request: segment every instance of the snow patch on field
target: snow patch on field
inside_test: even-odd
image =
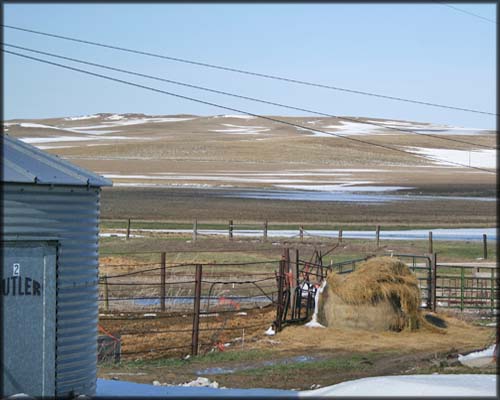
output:
[[[52,137],[29,137],[19,138],[22,142],[33,144],[42,143],[65,142],[79,141],[102,140],[115,140],[132,139],[136,139],[134,138],[120,136],[88,137],[88,136],[84,137],[70,136],[56,136]]]
[[[354,181],[349,183],[328,185],[288,185],[279,184],[274,186],[282,188],[290,189],[294,189],[314,191],[335,192],[377,192],[394,191],[407,189],[411,189],[413,187],[391,186],[368,186],[363,184],[368,183],[373,183],[366,180],[366,182],[360,181],[358,182]],[[358,184],[361,186],[351,186],[354,184]]]
[[[71,121],[83,120],[99,118],[101,116],[99,115],[94,114],[92,115],[87,115],[70,117],[64,118],[64,120]]]
[[[160,188],[175,188],[179,187],[184,188],[191,188],[196,189],[211,188],[230,187],[234,187],[230,185],[223,185],[201,184],[178,184],[174,183],[168,184],[148,183],[134,182],[113,182],[113,187],[137,187]]]
[[[231,118],[248,119],[255,119],[256,117],[248,115],[242,114],[240,115],[220,115],[212,117],[214,118]]]
[[[221,124],[224,126],[229,127],[229,129],[223,129],[211,130],[211,132],[223,133],[230,134],[258,134],[260,133],[269,131],[270,129],[260,126],[243,126],[228,124]]]
[[[197,175],[178,175],[174,176],[170,175],[160,175],[156,174],[152,175],[146,175],[104,174],[104,177],[111,179],[134,179],[157,180],[186,180],[209,181],[234,182],[245,183],[311,183],[315,182],[320,183],[328,183],[331,181],[316,181],[304,179],[297,179],[267,178],[263,178],[223,176]]]
[[[457,150],[434,148],[406,147],[408,151],[420,154],[432,160],[437,164],[442,165],[450,165],[446,161],[463,164],[467,166],[486,168],[496,168],[496,150],[491,149],[473,150],[470,151],[466,150]]]
[[[335,129],[335,133],[337,133],[345,136],[354,135],[364,135],[375,134],[379,133],[382,128],[379,128],[372,125],[355,122],[345,121],[340,121],[340,125],[329,125],[324,128],[330,128]]]
[[[69,148],[73,148],[77,146],[65,145],[58,146],[48,145],[37,145],[36,147],[39,149],[43,150],[50,149],[56,149]]]
[[[99,135],[120,132],[115,130],[101,130],[97,131],[93,130],[93,131],[88,130],[84,127],[74,128],[66,127],[62,128],[60,127],[40,124],[32,123],[22,123],[18,126],[25,128],[44,129],[50,129],[76,133],[93,134]],[[94,128],[99,128],[103,126],[94,126]]]

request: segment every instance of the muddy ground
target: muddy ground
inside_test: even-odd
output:
[[[496,202],[465,200],[426,200],[406,202],[393,202],[374,204],[365,204],[345,202],[297,201],[245,199],[220,197],[224,190],[199,189],[141,188],[104,188],[101,197],[101,218],[137,218],[157,220],[162,219],[177,221],[192,221],[197,218],[199,222],[220,221],[261,221],[297,223],[322,223],[341,224],[345,226],[362,224],[403,225],[413,228],[424,226],[444,227],[449,226],[495,227],[496,223]],[[493,185],[481,187],[472,184],[446,187],[438,190],[428,186],[428,193],[455,194],[460,196],[463,192],[490,195],[494,189]]]

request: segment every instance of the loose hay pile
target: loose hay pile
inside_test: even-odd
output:
[[[419,310],[420,300],[420,292],[416,276],[409,270],[407,266],[396,258],[386,257],[376,257],[359,264],[354,272],[343,275],[332,273],[327,277],[327,285],[320,298],[318,312],[318,319],[320,323],[330,327],[364,329],[378,331],[392,330],[399,331],[406,329],[414,330],[420,327],[422,320]]]

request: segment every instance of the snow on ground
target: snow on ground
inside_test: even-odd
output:
[[[351,135],[362,135],[375,134],[379,134],[382,128],[379,128],[373,125],[355,122],[345,121],[339,121],[340,125],[334,125],[324,126],[327,128],[335,129],[334,133],[339,134],[346,136]]]
[[[460,397],[483,396],[496,396],[496,375],[476,375],[472,374],[452,375],[444,375],[435,374],[431,375],[412,375],[377,377],[364,378],[352,381],[343,382],[339,384],[314,390],[298,392],[299,397],[313,396],[317,397],[328,396],[385,396],[410,396],[414,397],[425,396],[447,396]]]
[[[19,126],[24,128],[45,129],[52,129],[76,133],[93,134],[99,135],[120,132],[120,130],[106,130],[106,128],[119,127],[131,125],[137,125],[151,123],[175,122],[191,120],[195,118],[160,117],[128,118],[118,114],[114,114],[106,118],[109,122],[105,122],[95,125],[71,127],[54,126],[27,122],[18,124]],[[75,121],[101,117],[98,115],[89,115],[87,116],[69,117],[63,119],[67,121]]]
[[[496,168],[496,150],[491,149],[473,150],[470,151],[466,150],[457,150],[433,148],[409,147],[405,147],[411,152],[418,153],[434,161],[436,164],[445,165],[451,165],[445,162],[449,161],[475,167],[486,168]],[[440,160],[433,160],[437,158]]]
[[[255,119],[256,117],[248,115],[242,114],[240,115],[220,115],[212,117],[214,118],[231,118],[248,119]]]
[[[201,188],[211,188],[230,187],[234,186],[228,185],[223,185],[201,184],[192,184],[186,183],[178,184],[174,183],[166,184],[151,183],[133,182],[113,182],[113,187],[137,187],[160,188],[171,188],[173,187],[192,188],[196,189]]]
[[[228,124],[222,124],[222,125],[227,127],[230,129],[221,129],[211,130],[211,132],[223,133],[230,134],[238,134],[242,135],[249,134],[257,134],[269,131],[271,129],[260,126],[243,126]]]
[[[322,284],[321,285],[318,289],[315,294],[315,307],[313,315],[311,321],[310,321],[304,325],[307,327],[314,328],[324,328],[324,326],[317,321],[318,312],[319,304],[319,298],[324,289],[326,285],[326,280],[323,280]]]
[[[70,142],[74,141],[78,142],[80,141],[103,140],[114,140],[133,139],[137,139],[129,137],[121,136],[103,136],[93,137],[85,136],[87,137],[69,136],[55,136],[53,137],[25,137],[19,138],[22,142],[33,144],[43,143],[64,142]]]
[[[32,123],[22,123],[18,125],[24,128],[47,129],[59,130],[61,131],[77,133],[92,134],[99,135],[120,132],[115,130],[101,130],[97,131],[95,130],[89,131],[91,130],[85,130],[84,127],[73,128],[67,127],[62,128],[60,127],[40,124]],[[103,126],[95,126],[95,128],[99,128]]]
[[[193,120],[195,118],[188,118],[166,117],[156,117],[134,118],[125,118],[119,119],[116,117],[111,120],[115,122],[104,122],[99,125],[83,126],[79,126],[78,129],[83,130],[104,128],[115,127],[153,123],[176,122]]]
[[[368,186],[363,184],[368,183],[374,183],[367,181],[353,181],[348,183],[329,185],[297,185],[279,184],[274,186],[282,188],[291,189],[307,190],[312,191],[335,192],[377,192],[392,191],[408,189],[412,189],[412,187],[390,186]],[[364,185],[362,186],[351,186],[356,184],[357,185]],[[320,181],[314,181],[320,183]]]
[[[477,374],[443,375],[434,374],[432,375],[415,375],[372,377],[348,381],[318,389],[301,391],[270,389],[218,389],[210,387],[149,385],[123,381],[97,379],[96,396],[110,396],[125,397],[129,396],[164,397],[170,396],[175,397],[234,397],[238,396],[251,397],[292,397],[367,396],[410,396],[414,397],[423,396],[450,396],[459,397],[482,396],[496,396],[496,375]]]
[[[60,145],[62,146],[56,145],[36,145],[37,148],[42,150],[51,149],[58,149],[67,148],[71,148],[78,147],[75,145]]]
[[[120,120],[126,118],[122,115],[118,114],[114,114],[112,115],[111,115],[107,117],[106,116],[106,120]]]
[[[471,367],[478,366],[482,366],[492,362],[495,348],[495,345],[493,345],[488,348],[481,351],[470,353],[466,355],[458,355],[458,361],[462,364]]]
[[[70,117],[64,118],[64,120],[69,121],[85,120],[90,119],[99,118],[100,116],[101,115],[94,114],[92,115],[87,115]]]
[[[315,183],[313,182],[322,183],[329,183],[332,181],[321,181],[301,179],[283,179],[278,177],[276,178],[261,178],[245,177],[221,176],[199,175],[170,175],[166,174],[162,175],[157,174],[145,175],[105,174],[104,177],[111,179],[136,179],[159,180],[188,180],[211,181],[231,182],[250,183]]]

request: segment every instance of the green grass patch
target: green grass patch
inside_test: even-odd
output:
[[[321,360],[314,360],[303,362],[299,361],[291,362],[285,362],[277,360],[275,365],[263,366],[259,366],[255,368],[243,370],[237,373],[244,375],[263,376],[275,374],[280,375],[291,373],[300,373],[301,370],[308,371],[315,370],[316,372],[327,371],[331,372],[337,370],[341,371],[354,370],[361,370],[367,368],[372,362],[366,357],[354,354],[350,356],[335,357]]]

